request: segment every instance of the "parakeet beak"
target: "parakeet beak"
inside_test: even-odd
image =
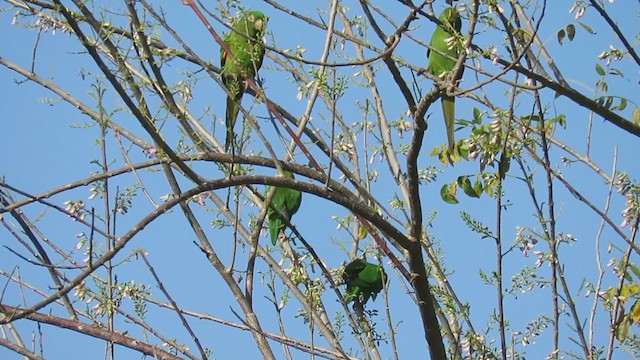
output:
[[[255,29],[262,30],[262,29],[266,22],[266,20],[261,19],[257,19],[256,21],[255,19],[254,25]]]

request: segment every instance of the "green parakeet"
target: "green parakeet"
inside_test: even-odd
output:
[[[438,19],[441,24],[436,29],[431,37],[430,46],[440,52],[432,51],[428,51],[427,55],[429,61],[427,69],[434,75],[439,77],[444,78],[452,71],[454,67],[459,54],[458,50],[454,45],[453,41],[455,33],[459,33],[461,29],[461,19],[455,7],[450,7],[445,9]],[[453,152],[455,146],[454,133],[454,128],[455,110],[454,106],[455,98],[449,96],[443,95],[441,99],[442,103],[443,113],[447,135],[449,154]],[[447,54],[449,57],[445,56],[439,53]]]
[[[343,280],[347,287],[346,290],[345,300],[349,302],[359,299],[364,305],[371,296],[375,300],[378,293],[383,289],[383,285],[386,281],[386,275],[381,266],[370,263],[358,258],[346,265],[342,276]]]
[[[267,211],[267,221],[269,228],[272,245],[276,245],[280,232],[284,230],[287,222],[285,219],[290,222],[292,217],[298,210],[301,204],[302,194],[300,191],[292,189],[280,187],[277,187],[273,196],[270,206]],[[288,171],[284,171],[284,176],[294,179],[294,175]],[[267,187],[267,194],[269,191],[269,187]]]
[[[224,48],[220,48],[220,54],[222,73],[222,81],[233,96],[228,96],[226,103],[226,115],[225,119],[226,129],[225,151],[229,152],[234,140],[234,127],[240,108],[241,99],[246,89],[245,79],[254,77],[262,64],[265,51],[262,41],[268,19],[263,13],[256,11],[246,11],[240,19],[233,24],[233,30],[225,36],[224,41],[233,56],[229,56]]]

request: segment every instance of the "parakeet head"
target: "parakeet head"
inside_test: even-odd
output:
[[[454,30],[459,33],[461,29],[461,19],[457,10],[456,7],[447,7],[443,12],[438,19],[442,24],[447,32],[452,32]]]
[[[283,170],[283,176],[288,178],[295,179],[295,178],[292,172],[285,170]]]
[[[243,15],[234,27],[237,30],[246,34],[250,37],[255,38],[260,38],[264,33],[268,19],[264,14],[258,11],[252,11],[254,10],[244,12]]]

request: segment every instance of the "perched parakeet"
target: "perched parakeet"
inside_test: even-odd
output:
[[[267,211],[267,221],[269,228],[271,240],[273,245],[276,244],[281,231],[285,229],[287,221],[291,222],[291,217],[297,212],[301,204],[302,194],[300,191],[292,189],[280,187],[277,187],[274,194],[269,208]],[[284,176],[294,179],[294,175],[288,171],[284,171]],[[269,187],[267,187],[267,194],[269,191]]]
[[[383,285],[386,281],[386,275],[381,266],[370,263],[358,258],[346,265],[342,276],[343,280],[347,287],[346,292],[345,299],[347,303],[359,299],[364,305],[371,296],[375,300],[378,293],[383,289]]]
[[[461,29],[461,19],[455,7],[450,7],[445,9],[438,19],[441,24],[436,29],[431,37],[430,46],[440,52],[432,51],[428,51],[427,54],[429,63],[427,69],[434,75],[443,78],[452,71],[454,67],[459,54],[458,49],[454,46],[453,37],[455,33],[459,33]],[[443,95],[441,99],[442,103],[443,113],[447,134],[448,146],[449,152],[452,153],[455,145],[454,134],[454,115],[455,117],[454,104],[455,98],[449,96]],[[447,54],[449,57],[445,56],[439,53]]]
[[[262,64],[265,51],[262,41],[268,19],[265,15],[257,11],[246,11],[240,19],[233,24],[233,30],[225,36],[224,41],[233,56],[232,58],[222,47],[220,51],[222,81],[233,97],[228,96],[226,103],[226,115],[225,119],[226,129],[225,151],[229,152],[234,140],[234,127],[240,108],[241,99],[246,89],[244,81],[248,78],[253,78]]]

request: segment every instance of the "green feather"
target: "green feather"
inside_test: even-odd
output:
[[[285,229],[286,225],[282,222],[282,219],[278,216],[277,218],[276,216],[272,214],[271,218],[269,220],[269,228],[271,241],[273,245],[276,245],[280,232]]]
[[[454,103],[456,98],[444,95],[443,94],[441,101],[447,136],[448,146],[449,153],[452,154],[455,146],[454,131],[455,124],[454,123],[455,111],[455,107]]]
[[[291,221],[291,217],[298,211],[301,204],[302,195],[300,191],[282,187],[277,187],[274,194],[269,208],[267,211],[267,221],[269,228],[271,240],[273,245],[276,245],[280,232],[286,228],[286,224]],[[284,171],[284,176],[293,179],[296,177],[289,171]],[[267,187],[267,194],[269,191],[269,187]]]
[[[224,42],[228,47],[232,57],[221,47],[220,54],[222,73],[222,82],[233,96],[227,96],[225,120],[226,132],[225,151],[229,151],[233,144],[234,131],[233,131],[240,108],[241,99],[245,91],[245,79],[254,77],[262,64],[265,50],[261,40],[265,32],[268,19],[265,15],[257,11],[246,11],[238,21],[233,24],[233,30],[225,36]]]
[[[383,288],[386,281],[386,275],[383,268],[378,265],[369,263],[362,259],[356,259],[347,265],[346,265],[342,276],[343,280],[347,287],[346,292],[345,299],[347,303],[356,300],[361,301],[364,305],[371,296],[375,300],[377,295]]]
[[[427,70],[436,76],[444,78],[454,69],[459,53],[458,49],[452,43],[454,33],[459,33],[461,29],[461,19],[454,6],[445,9],[438,19],[441,24],[436,29],[433,34],[430,42],[430,46],[437,51],[429,51],[427,54],[429,62]],[[448,149],[450,154],[454,151],[455,143],[454,135],[455,117],[454,97],[443,95],[441,100],[442,102],[443,116],[447,133]]]

